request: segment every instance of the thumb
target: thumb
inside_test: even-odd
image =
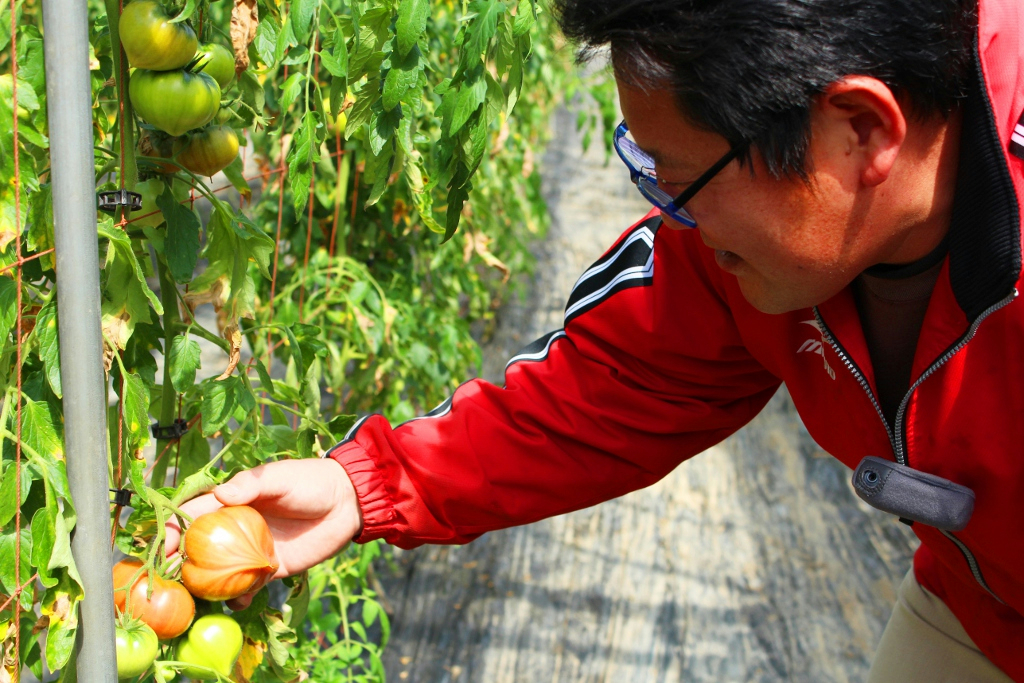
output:
[[[218,501],[227,506],[247,505],[258,498],[261,492],[260,480],[250,471],[244,471],[237,474],[226,483],[215,487],[213,492]]]

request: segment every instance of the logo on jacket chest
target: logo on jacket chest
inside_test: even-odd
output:
[[[818,354],[821,357],[824,370],[833,381],[837,378],[834,370],[828,362],[824,351],[826,342],[818,322],[814,319],[809,320],[801,321],[801,324],[807,325],[814,328],[817,333],[817,338],[810,338],[801,343],[796,352],[797,354],[804,353]]]

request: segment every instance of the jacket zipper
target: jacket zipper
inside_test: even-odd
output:
[[[991,314],[1012,302],[1018,294],[1015,288],[1011,293],[982,312],[969,327],[965,334],[927,368],[908,390],[900,404],[895,421],[895,430],[891,429],[878,402],[861,370],[833,335],[824,321],[817,306],[812,309],[822,334],[865,392],[875,409],[885,428],[897,463],[908,466],[904,443],[904,416],[910,397],[923,381],[933,374],[968,343],[974,336],[981,322]],[[981,587],[1000,603],[1005,604],[989,587],[983,576],[976,558],[967,546],[950,532],[940,530],[942,534],[955,544],[963,555],[973,576]]]

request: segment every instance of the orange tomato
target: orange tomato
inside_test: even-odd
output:
[[[185,586],[194,596],[210,601],[227,600],[258,590],[271,581],[279,566],[270,530],[262,516],[253,508],[246,506],[224,507],[196,518],[185,532],[183,542],[185,559],[182,565],[182,580]]]
[[[163,640],[177,637],[186,631],[191,624],[195,613],[194,600],[185,587],[179,583],[156,576],[153,582],[153,592],[151,597],[147,598],[149,582],[147,573],[143,573],[136,580],[130,591],[130,610],[133,616],[151,627],[159,639]],[[114,600],[116,609],[121,612],[125,612],[129,593],[125,588],[143,564],[139,559],[130,558],[119,562],[113,567]]]

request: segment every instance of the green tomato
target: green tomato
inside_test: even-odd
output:
[[[193,680],[216,680],[216,675],[207,669],[212,669],[224,677],[230,677],[242,648],[243,641],[241,628],[231,617],[221,614],[212,614],[197,619],[188,632],[187,638],[179,642],[176,659],[190,666],[182,667],[182,673]]]
[[[187,143],[175,141],[176,160],[184,168],[200,176],[212,176],[226,167],[237,157],[239,142],[237,135],[233,129],[224,125],[208,127],[193,134]]]
[[[124,6],[118,25],[121,43],[132,67],[162,71],[180,68],[186,65],[195,55],[198,43],[195,32],[184,22],[174,24],[170,23],[171,18],[159,3],[152,0],[136,0]]]
[[[116,659],[119,679],[126,679],[135,678],[147,671],[154,661],[158,652],[158,637],[151,627],[139,622],[124,628],[118,625],[115,629]]]
[[[136,113],[144,120],[159,129],[173,136],[179,136],[190,130],[203,126],[215,117],[219,109],[221,93],[220,87],[212,77],[204,73],[191,73],[183,70],[163,71],[154,71],[139,69],[131,76],[129,84],[129,96]]]
[[[235,62],[233,53],[223,46],[216,43],[209,43],[201,46],[195,57],[209,60],[204,63],[200,60],[199,64],[204,64],[200,70],[212,76],[224,91],[233,81],[235,77]]]

